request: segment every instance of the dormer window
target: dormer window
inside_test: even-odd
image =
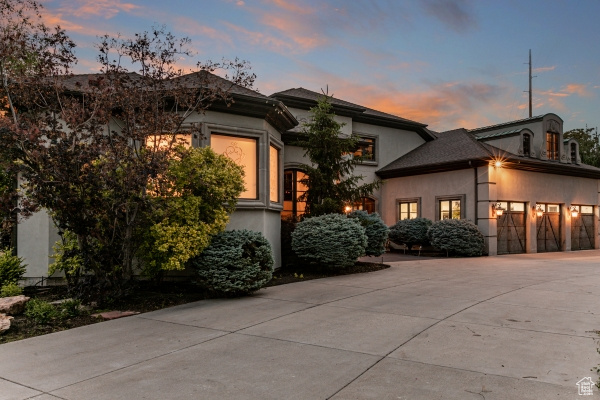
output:
[[[559,133],[547,132],[546,135],[546,148],[547,156],[548,160],[559,160]]]
[[[571,143],[570,146],[570,158],[572,163],[576,163],[577,159],[577,147],[575,143]]]
[[[523,144],[522,142],[523,155],[529,157],[531,154],[531,135],[526,133],[527,134],[523,134]]]

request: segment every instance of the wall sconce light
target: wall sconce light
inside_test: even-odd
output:
[[[536,206],[535,210],[537,217],[542,217],[544,213],[544,211],[541,206],[542,205],[537,205],[537,208]]]
[[[578,206],[571,206],[570,210],[572,218],[577,218],[579,213],[579,211]]]
[[[344,210],[346,214],[348,214],[352,211],[352,207],[350,205],[346,205],[348,206],[345,206]]]
[[[496,217],[498,217],[502,216],[505,210],[501,205],[501,203],[497,202],[499,203],[492,204],[492,210],[494,214],[495,212]]]
[[[502,161],[498,160],[496,162],[495,160],[494,166],[497,168],[501,168],[502,166]]]

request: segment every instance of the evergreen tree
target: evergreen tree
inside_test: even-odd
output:
[[[305,150],[304,156],[309,158],[311,165],[303,165],[307,177],[301,182],[309,188],[303,196],[302,200],[306,201],[306,216],[317,216],[332,213],[342,213],[345,205],[353,203],[362,197],[368,196],[381,185],[381,181],[359,184],[363,176],[353,174],[355,166],[361,162],[361,158],[353,156],[358,144],[359,137],[354,134],[349,136],[342,133],[341,129],[345,124],[336,121],[331,102],[331,97],[325,94],[318,101],[317,105],[310,110],[312,119],[303,125],[301,138],[296,144]]]
[[[577,140],[579,144],[579,150],[581,158],[581,162],[585,164],[591,165],[596,167],[600,167],[600,140],[597,128],[586,128],[584,129],[574,129],[564,133],[564,139],[569,139],[573,138]]]

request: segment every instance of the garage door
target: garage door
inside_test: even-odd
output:
[[[594,219],[593,206],[580,206],[579,205],[571,207],[571,211],[577,211],[577,216],[571,216],[571,250],[579,250],[592,249],[594,242]]]
[[[541,204],[537,203],[537,210],[541,215],[537,214],[537,222],[536,226],[537,232],[537,252],[552,252],[561,250],[560,221],[561,220],[560,205],[556,204]]]
[[[502,216],[497,217],[497,250],[498,254],[511,254],[524,253],[526,248],[526,233],[525,224],[526,220],[525,207],[525,203],[511,202],[499,202],[500,206],[505,210]]]

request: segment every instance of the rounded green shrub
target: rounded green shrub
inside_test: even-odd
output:
[[[23,259],[19,257],[12,254],[12,249],[8,248],[9,249],[0,250],[0,288],[9,283],[17,283],[22,278],[26,271],[26,265],[23,263]]]
[[[470,221],[466,220],[446,219],[448,220],[441,220],[436,222],[429,228],[428,235],[431,245],[450,254],[466,256],[482,256],[484,248],[484,238],[477,226]]]
[[[432,225],[432,221],[426,218],[415,218],[413,219],[406,219],[398,221],[397,223],[390,228],[389,239],[393,242],[400,245],[405,244],[409,250],[414,244],[424,245],[428,244],[429,240],[427,234],[428,230]]]
[[[60,317],[59,312],[55,306],[46,301],[34,298],[28,301],[25,308],[25,316],[31,319],[39,324],[47,324]]]
[[[332,268],[345,268],[354,265],[358,257],[364,255],[368,242],[364,227],[362,227],[357,218],[349,218],[340,214],[328,214],[323,216],[308,218],[297,224],[296,228],[292,234],[292,248],[298,257],[309,264]]]
[[[1,287],[0,292],[0,298],[3,297],[9,297],[18,296],[22,294],[23,294],[23,290],[18,284],[14,283],[11,282]]]
[[[225,293],[236,294],[245,294],[253,292],[259,289],[272,279],[272,272],[274,263],[270,244],[261,233],[247,230],[234,230],[222,232],[214,236],[209,246],[198,256],[190,261],[190,265],[197,270],[199,283],[209,289]]]
[[[356,218],[365,229],[365,232],[367,236],[367,246],[364,253],[368,256],[379,256],[385,253],[385,245],[388,239],[389,229],[382,220],[378,213],[368,214],[366,211],[358,210],[348,214],[348,218]]]

